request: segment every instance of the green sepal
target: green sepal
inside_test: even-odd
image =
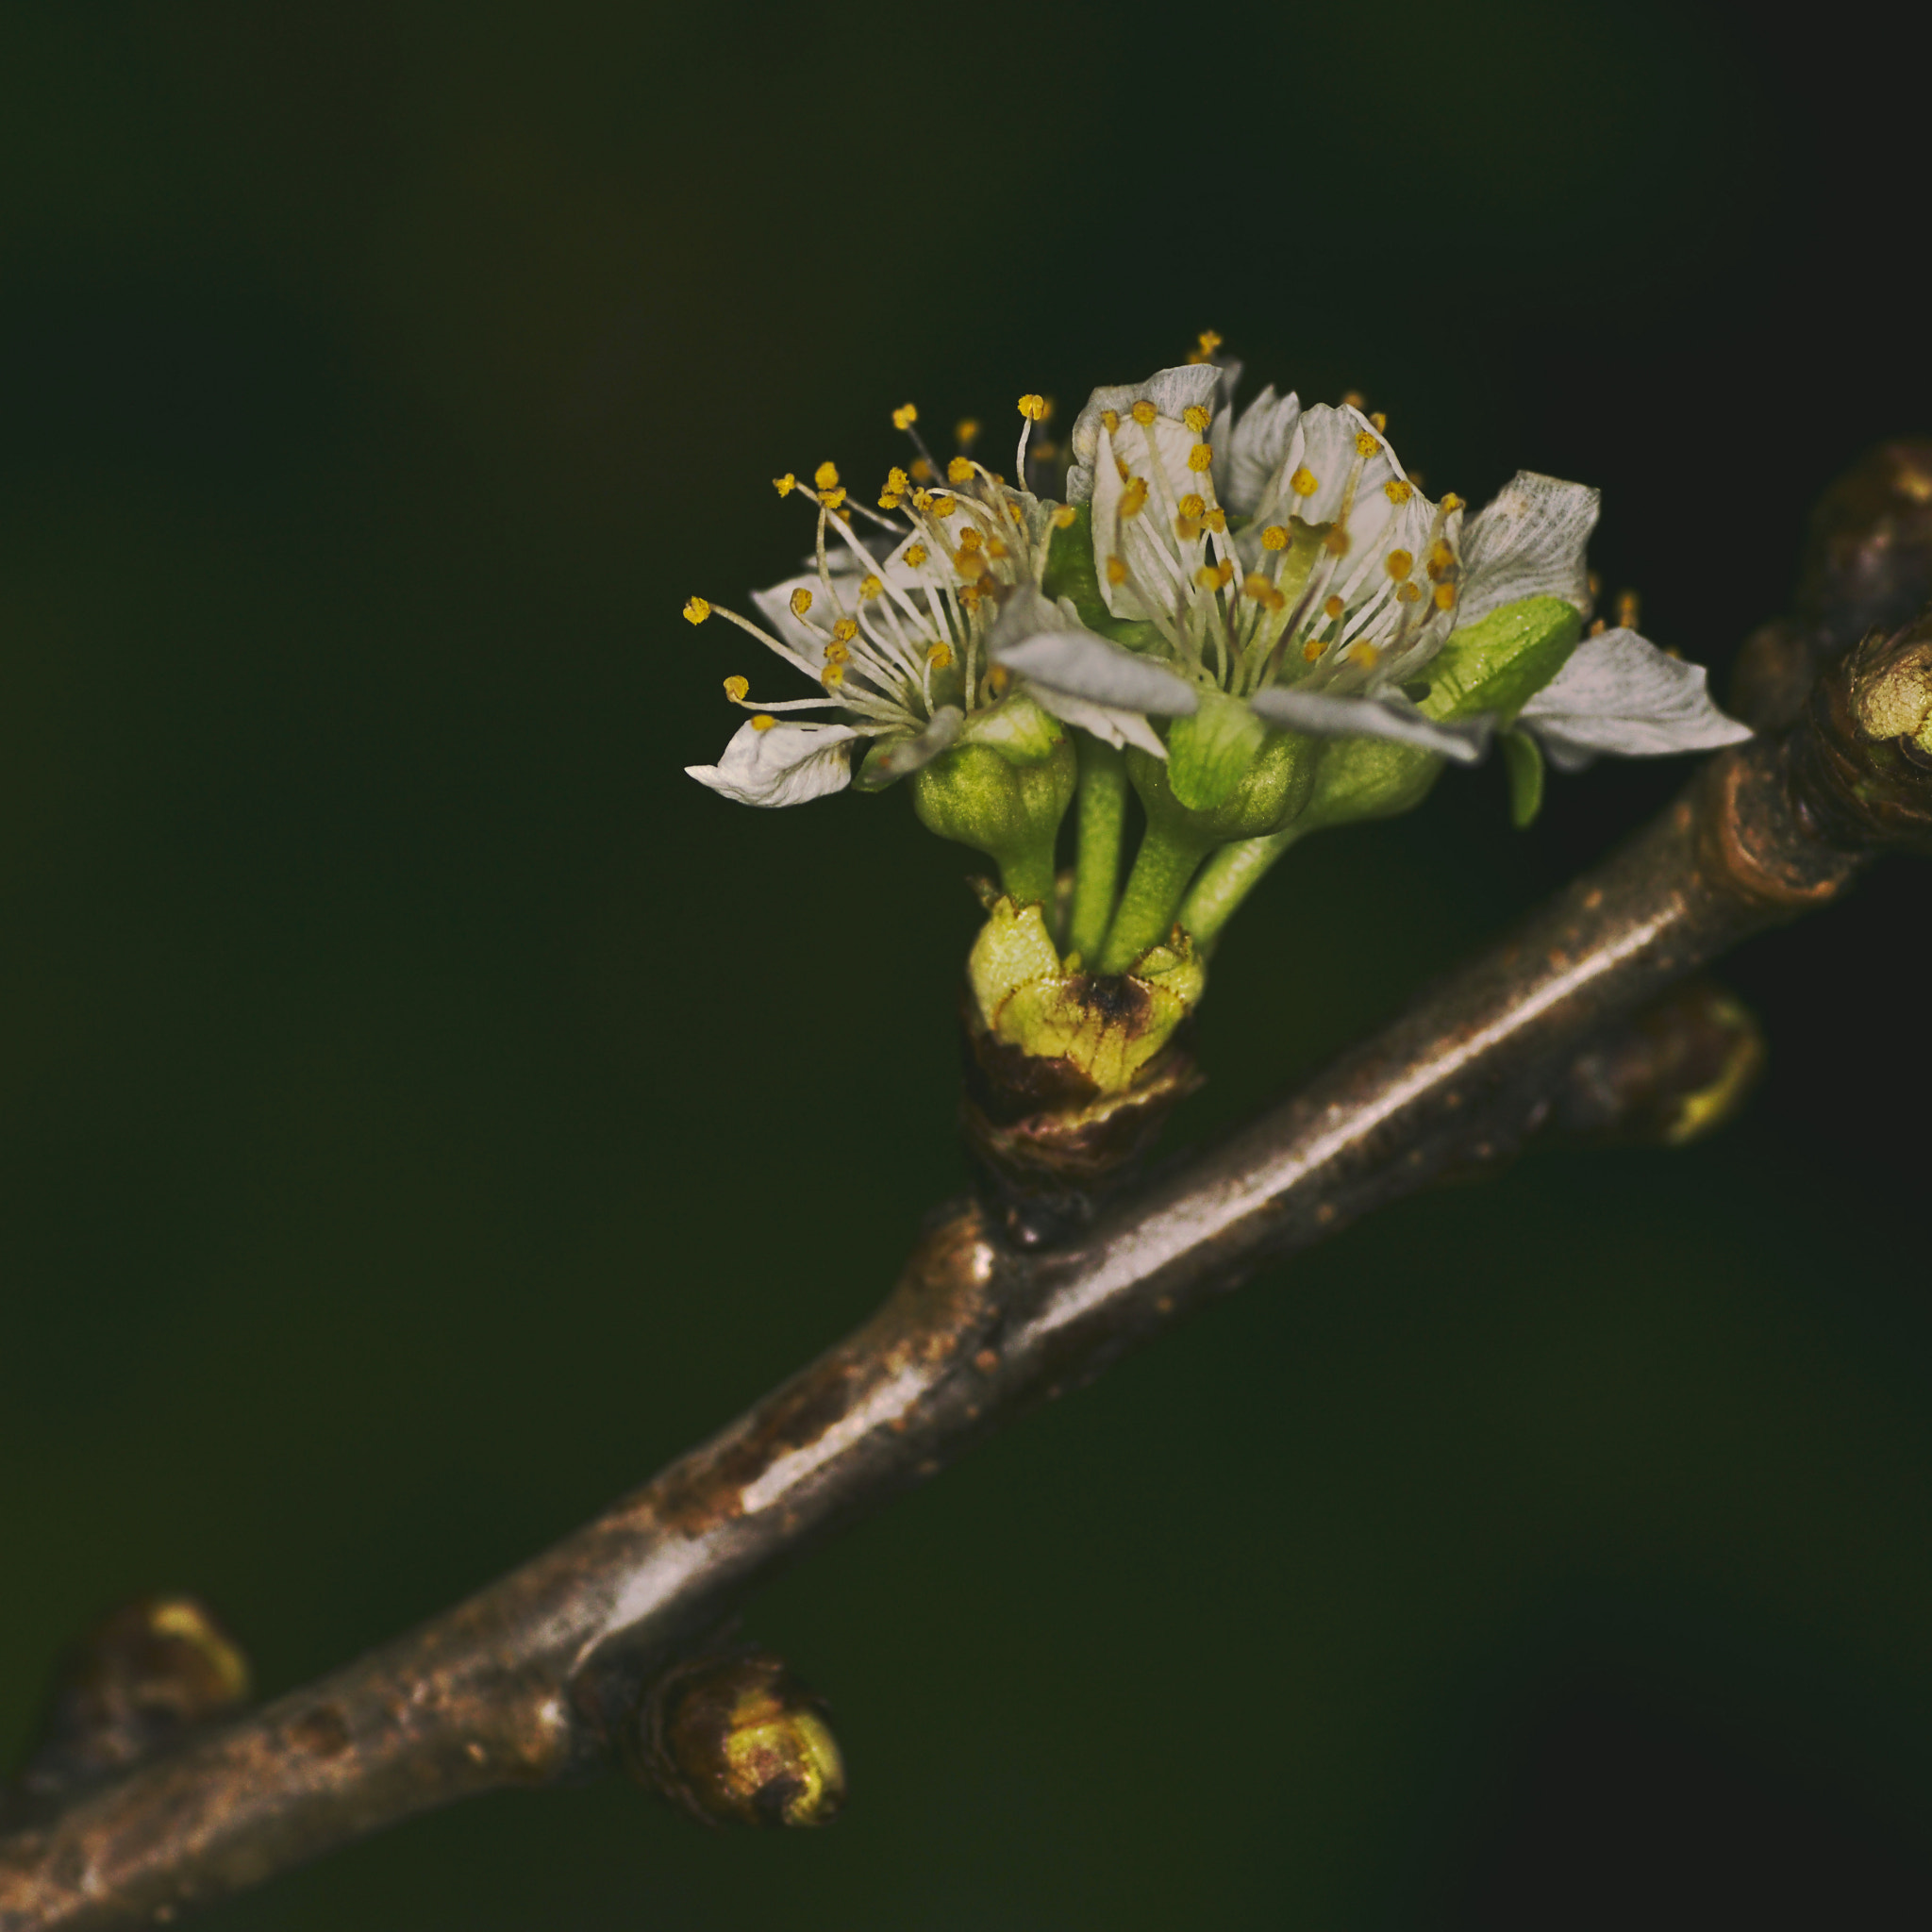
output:
[[[1021,768],[1047,763],[1067,739],[1067,726],[1017,689],[991,707],[972,713],[960,732],[958,743],[982,745],[998,754],[1008,764]]]
[[[1202,691],[1196,712],[1172,720],[1167,731],[1167,779],[1174,799],[1191,809],[1208,812],[1226,803],[1252,766],[1268,729],[1246,702],[1217,691]]]
[[[1054,847],[1058,826],[1074,793],[1077,764],[1074,744],[1062,735],[1044,758],[1018,764],[992,744],[959,741],[907,779],[917,817],[934,833],[989,855],[999,864],[1004,889],[1021,903],[1051,900],[1055,882]]]
[[[1537,741],[1526,732],[1511,730],[1504,733],[1500,742],[1509,787],[1511,822],[1519,829],[1526,828],[1536,819],[1541,807],[1544,786],[1544,759]]]
[[[1082,623],[1095,633],[1133,649],[1162,656],[1166,645],[1158,627],[1149,621],[1116,618],[1108,609],[1099,583],[1092,535],[1091,504],[1075,506],[1074,521],[1065,528],[1055,527],[1041,590],[1051,599],[1065,597],[1072,601]]]
[[[1447,762],[1441,755],[1418,746],[1387,740],[1362,738],[1331,741],[1322,761],[1313,791],[1296,826],[1303,831],[1398,815],[1422,803]]]
[[[1491,712],[1508,721],[1560,671],[1583,635],[1579,612],[1561,599],[1539,596],[1506,605],[1474,624],[1454,631],[1425,671],[1430,689],[1421,707],[1428,716],[1444,722]]]

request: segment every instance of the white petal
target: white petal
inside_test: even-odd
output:
[[[718,765],[686,767],[688,774],[736,802],[767,808],[794,805],[844,789],[851,781],[849,743],[861,735],[846,725],[778,723],[761,730],[748,721],[731,739]]]
[[[1092,702],[1037,684],[1028,687],[1038,705],[1064,723],[1086,731],[1091,736],[1117,748],[1128,743],[1164,761],[1168,749],[1141,712]]]
[[[1024,587],[1009,597],[987,646],[991,660],[1021,674],[1028,682],[1098,704],[1160,715],[1188,715],[1198,708],[1194,687],[1156,661],[1126,649],[1071,622],[1063,611],[1032,587]]]
[[[1159,414],[1178,422],[1187,408],[1197,405],[1213,410],[1224,373],[1210,363],[1166,368],[1141,384],[1105,386],[1094,390],[1076,419],[1070,438],[1074,462],[1069,477],[1069,500],[1076,504],[1091,499],[1095,459],[1103,412],[1109,409],[1125,418],[1135,401],[1152,401]]]
[[[1707,668],[1668,655],[1633,631],[1620,628],[1584,639],[1555,678],[1524,705],[1518,724],[1535,733],[1559,770],[1575,770],[1596,753],[1652,756],[1713,749],[1749,739],[1750,728],[1721,712],[1708,694]]]
[[[916,734],[882,739],[876,755],[870,760],[869,780],[884,785],[911,774],[948,748],[957,741],[964,722],[964,714],[957,706],[940,706],[924,727]]]
[[[1457,626],[1473,624],[1506,604],[1538,596],[1560,597],[1587,615],[1591,605],[1584,551],[1599,516],[1599,492],[1592,488],[1524,471],[1518,473],[1491,503],[1466,524],[1461,541],[1463,575],[1457,608]]]
[[[770,629],[811,668],[814,675],[823,672],[825,638],[792,614],[790,600],[801,588],[811,594],[811,611],[827,629],[844,612],[829,599],[814,569],[810,574],[795,575],[769,588],[753,592],[753,600]]]
[[[1223,505],[1237,515],[1251,516],[1260,507],[1271,482],[1286,458],[1301,410],[1297,395],[1277,396],[1271,384],[1228,427],[1224,417],[1215,427],[1215,478]]]
[[[1487,722],[1444,725],[1428,719],[1414,706],[1395,693],[1379,697],[1340,696],[1273,687],[1257,693],[1251,701],[1254,711],[1271,724],[1318,737],[1367,737],[1391,740],[1430,750],[1463,764],[1477,762],[1490,731]]]

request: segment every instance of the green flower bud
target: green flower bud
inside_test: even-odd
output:
[[[625,1757],[634,1777],[658,1789],[701,1823],[765,1827],[819,1825],[831,1822],[842,1806],[846,1786],[841,1754],[825,1719],[824,1703],[802,1686],[780,1657],[750,1648],[728,1656],[704,1656],[673,1671],[652,1690],[625,1743]]]
[[[1185,933],[1145,950],[1126,974],[1103,976],[1083,972],[1077,955],[1063,960],[1046,929],[1041,907],[1003,897],[994,904],[968,958],[968,977],[983,1029],[1036,1059],[1063,1061],[1100,1094],[1123,1093],[1169,1041],[1205,991],[1205,967]]]
[[[913,805],[922,823],[938,835],[983,852],[998,864],[1005,890],[1020,901],[1048,901],[1054,892],[1054,849],[1058,826],[1074,794],[1078,758],[1063,725],[1018,693],[975,718],[962,741],[909,778]]]
[[[1212,807],[1199,808],[1187,804],[1171,777],[1168,762],[1130,745],[1126,752],[1128,771],[1153,827],[1198,848],[1197,857],[1217,844],[1273,833],[1298,816],[1309,797],[1325,747],[1323,742],[1295,733],[1266,731],[1232,784]],[[1199,797],[1202,785],[1216,785],[1203,776],[1210,758],[1224,771],[1227,756],[1201,746],[1189,749],[1182,782]],[[1235,740],[1235,734],[1211,727],[1223,746]],[[1203,692],[1204,712],[1212,694]]]

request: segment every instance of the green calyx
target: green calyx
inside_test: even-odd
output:
[[[1009,894],[995,901],[968,958],[968,977],[982,1025],[998,1039],[1036,1058],[1066,1060],[1105,1094],[1124,1092],[1162,1049],[1203,995],[1206,974],[1199,954],[1184,933],[1146,949],[1124,973],[1103,974],[1087,972],[1077,953],[1062,958],[1051,940],[1041,905],[1017,903]]]
[[[1006,891],[1020,901],[1050,902],[1054,892],[1054,846],[1058,828],[1075,791],[1077,758],[1064,725],[1017,692],[970,719],[959,741],[908,778],[915,812],[927,829],[986,854],[998,864]]]
[[[1443,723],[1493,713],[1507,723],[1561,670],[1582,637],[1582,618],[1573,606],[1559,599],[1541,596],[1506,605],[1473,625],[1454,632],[1425,670],[1429,688],[1420,706],[1426,714]]]

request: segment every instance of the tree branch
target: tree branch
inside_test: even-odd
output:
[[[1572,1124],[1614,1124],[1604,1030],[1749,934],[1831,902],[1883,844],[1923,841],[1932,807],[1932,774],[1860,737],[1851,708],[1857,678],[1877,675],[1864,650],[1826,669],[1801,721],[1780,741],[1758,740],[1711,760],[1662,817],[1374,1038],[1218,1147],[1118,1201],[1065,1246],[1016,1250],[976,1203],[956,1204],[937,1214],[878,1313],[742,1417],[587,1526],[451,1611],[313,1685],[70,1800],[65,1809],[0,1841],[0,1932],[164,1922],[392,1822],[475,1791],[583,1775],[628,1749],[653,1681],[766,1578],[838,1526],[929,1476],[1031,1405],[1092,1377],[1126,1349],[1256,1273],[1454,1169],[1492,1159],[1554,1115],[1550,1096],[1595,1052],[1597,1074],[1570,1077]],[[1783,633],[1763,650],[1801,648]]]

